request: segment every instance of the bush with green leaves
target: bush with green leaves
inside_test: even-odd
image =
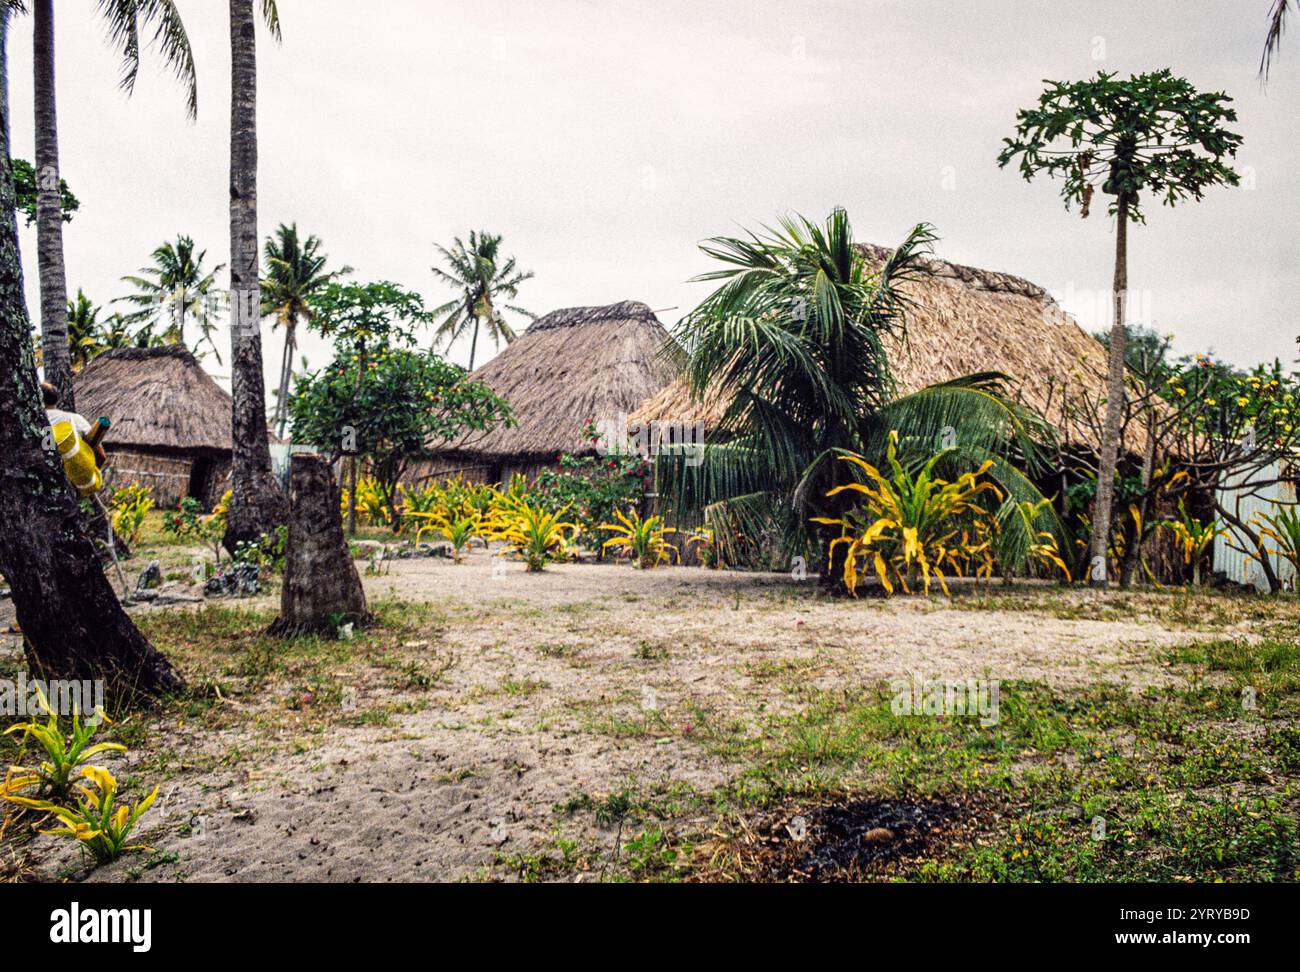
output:
[[[567,518],[578,526],[578,545],[602,555],[604,537],[599,526],[613,519],[617,512],[638,506],[650,482],[651,471],[648,461],[636,455],[576,455],[565,453],[557,456],[558,469],[544,469],[532,485],[531,493],[538,503],[552,512],[568,508]],[[583,438],[594,446],[601,442],[593,422],[589,420],[583,431]]]
[[[366,459],[393,524],[401,524],[398,484],[414,462],[431,458],[441,452],[462,449],[500,424],[514,424],[508,404],[481,381],[467,379],[465,371],[429,351],[384,347],[364,357],[340,347],[334,361],[324,369],[298,377],[298,393],[290,406],[295,441],[312,442],[317,448],[334,455],[356,454]]]

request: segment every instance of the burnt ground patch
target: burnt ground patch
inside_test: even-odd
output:
[[[807,803],[789,803],[740,823],[727,842],[727,858],[732,877],[759,882],[844,882],[888,879],[906,870],[909,863],[938,856],[955,843],[965,843],[974,829],[975,809],[965,803],[903,798],[845,798]]]

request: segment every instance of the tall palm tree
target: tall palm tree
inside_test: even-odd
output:
[[[468,370],[473,371],[480,328],[484,329],[496,348],[513,340],[516,334],[501,314],[503,307],[532,319],[536,316],[521,308],[499,302],[503,299],[516,299],[519,284],[533,277],[533,273],[517,271],[515,257],[498,264],[502,236],[483,232],[470,231],[468,246],[458,236],[450,250],[437,246],[450,272],[432,266],[432,271],[439,280],[462,292],[462,296],[430,311],[433,318],[446,315],[435,332],[435,343],[445,342],[449,345],[473,329]]]
[[[34,91],[37,188],[37,248],[40,283],[42,346],[46,349],[45,368],[46,378],[59,389],[63,400],[71,405],[73,398],[71,361],[67,351],[67,290],[63,248],[59,153],[55,83],[55,33],[53,0],[31,0],[34,25]],[[181,18],[172,0],[98,0],[98,10],[107,23],[109,40],[122,58],[121,88],[131,92],[139,69],[141,28],[153,28],[153,40],[166,65],[177,75],[187,91],[187,111],[192,119],[197,113],[197,81],[191,48]],[[21,9],[21,4],[10,4],[10,9]]]
[[[1293,0],[1273,0],[1273,4],[1268,15],[1269,26],[1264,51],[1261,58],[1259,73],[1266,80],[1271,66],[1272,60],[1279,50],[1287,19],[1291,11]]]
[[[280,224],[274,236],[265,241],[263,253],[267,266],[267,276],[261,281],[262,293],[261,313],[273,317],[273,324],[284,328],[285,337],[274,418],[277,433],[283,437],[288,416],[288,398],[298,325],[313,319],[311,302],[315,294],[326,285],[351,271],[350,267],[326,271],[327,256],[320,252],[321,240],[313,234],[301,241],[295,222],[291,225]]]
[[[121,606],[88,536],[79,526],[77,501],[56,454],[44,446],[45,421],[36,379],[20,259],[8,141],[8,104],[0,104],[4,116],[0,121],[0,375],[0,452],[4,457],[6,474],[0,478],[0,571],[9,584],[28,666],[44,679],[102,680],[112,709],[136,695],[174,693],[184,689],[184,682],[160,653],[150,645]],[[6,52],[0,43],[0,78]],[[0,20],[12,7],[0,7]]]
[[[193,238],[180,234],[175,241],[162,243],[152,253],[153,264],[121,279],[136,288],[136,293],[116,299],[115,303],[125,303],[138,309],[126,315],[127,324],[146,326],[152,334],[162,325],[161,338],[167,343],[186,345],[186,326],[191,320],[199,326],[200,340],[210,345],[220,363],[221,358],[212,337],[215,330],[213,301],[217,275],[224,267],[220,264],[208,271],[204,266],[207,250],[197,250]]]
[[[898,433],[900,453],[910,461],[929,458],[944,439],[957,446],[943,461],[964,471],[993,459],[991,474],[1003,489],[1004,554],[1024,558],[1031,539],[1020,518],[1016,501],[1042,499],[1034,484],[1008,460],[1014,455],[1036,463],[1040,441],[1050,435],[1044,422],[1002,394],[1002,376],[990,373],[971,376],[898,397],[891,375],[885,341],[905,336],[906,301],[897,286],[915,275],[935,237],[930,226],[918,224],[876,274],[855,244],[847,213],[836,208],[822,226],[801,217],[783,220],[779,229],[741,239],[717,237],[700,248],[727,266],[696,279],[723,282],[679,327],[677,337],[687,353],[686,375],[696,398],[717,394],[730,402],[698,464],[693,467],[681,456],[665,456],[662,487],[677,510],[702,512],[722,544],[732,532],[754,537],[774,532],[788,556],[827,550],[832,534],[812,532],[811,516],[838,517],[845,498],[826,499],[827,491],[845,481],[846,464],[832,460],[849,450],[881,463],[891,431]],[[843,572],[834,565],[821,574],[828,586],[836,586]],[[1054,514],[1044,512],[1036,529],[1053,529]]]
[[[229,0],[232,71],[230,190],[232,390],[232,493],[225,544],[232,552],[237,545],[271,534],[288,520],[288,502],[273,474],[269,450],[260,323],[261,317],[257,215],[257,134],[256,123],[257,77],[255,0]],[[279,18],[274,0],[260,0],[261,15],[275,40],[280,38]]]

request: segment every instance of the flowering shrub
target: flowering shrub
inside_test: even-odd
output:
[[[176,510],[169,512],[164,518],[163,531],[182,539],[192,537],[212,549],[219,565],[221,561],[222,542],[227,528],[227,518],[232,495],[228,490],[209,514],[203,515],[201,503],[192,497],[183,498]]]
[[[613,520],[617,512],[639,504],[646,490],[651,484],[649,463],[638,456],[630,455],[581,456],[565,453],[556,456],[560,470],[543,470],[532,486],[532,493],[539,503],[552,511],[568,507],[568,517],[578,527],[578,543],[598,553],[602,550],[601,524]],[[601,442],[593,421],[589,419],[582,437],[594,447]]]
[[[136,483],[114,490],[109,501],[112,530],[133,546],[139,539],[140,533],[147,514],[155,505],[149,488]]]

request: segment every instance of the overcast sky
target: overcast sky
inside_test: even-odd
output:
[[[1212,190],[1200,204],[1149,208],[1148,224],[1130,234],[1130,285],[1141,294],[1134,309],[1187,351],[1211,349],[1241,366],[1275,356],[1295,360],[1300,211],[1294,162],[1300,139],[1300,23],[1294,24],[1265,92],[1255,78],[1270,0],[987,0],[922,4],[898,0],[727,2],[692,0],[499,2],[279,0],[284,43],[259,37],[260,231],[263,238],[282,220],[321,236],[334,263],[351,263],[360,279],[393,279],[439,303],[451,296],[429,274],[435,245],[479,227],[505,235],[505,249],[535,273],[518,302],[534,312],[629,299],[646,301],[670,326],[708,291],[688,278],[709,268],[696,243],[794,211],[820,218],[835,204],[847,206],[859,239],[892,245],[920,220],[936,224],[942,258],[1024,276],[1054,292],[1090,331],[1105,326],[1115,226],[1100,212],[1085,222],[1063,210],[1055,185],[996,168],[995,156],[1019,109],[1035,101],[1043,80],[1171,68],[1204,90],[1225,90],[1235,98],[1245,145],[1237,160],[1249,188]],[[118,279],[145,264],[153,247],[184,232],[208,249],[208,264],[228,262],[229,53],[227,5],[223,0],[178,0],[196,54],[200,87],[199,119],[187,123],[182,93],[147,52],[134,97],[122,95],[94,0],[58,0],[56,14],[62,171],[83,205],[65,234],[69,286],[104,304],[127,290]],[[32,158],[31,23],[22,16],[10,31],[14,154]],[[23,230],[29,307],[38,309],[34,231]],[[267,362],[279,361],[279,335],[267,337]],[[327,348],[309,340],[314,365],[324,363]],[[468,343],[451,355],[464,364]]]

